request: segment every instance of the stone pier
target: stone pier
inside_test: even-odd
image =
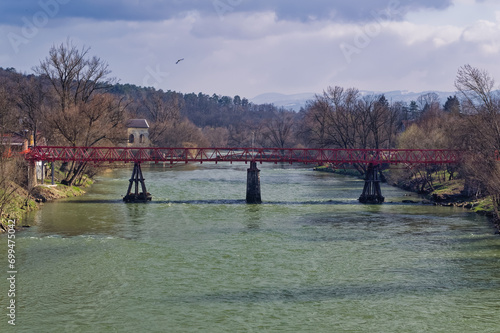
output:
[[[261,204],[260,178],[260,171],[257,167],[256,162],[250,162],[250,168],[247,169],[247,186],[246,199],[246,203],[251,204]]]

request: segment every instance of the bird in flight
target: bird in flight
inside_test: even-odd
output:
[[[185,59],[183,58],[182,58],[178,60],[177,59],[176,64],[177,64]]]

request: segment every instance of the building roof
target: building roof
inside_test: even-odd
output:
[[[24,141],[26,141],[20,134],[16,133],[11,133],[13,134],[3,134],[0,139],[0,144],[2,145],[21,146],[23,145]]]
[[[149,125],[146,119],[129,119],[126,124],[126,127],[129,128],[149,128]]]

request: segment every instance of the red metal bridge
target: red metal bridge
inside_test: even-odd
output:
[[[257,163],[269,162],[274,163],[294,163],[343,165],[348,164],[363,164],[367,166],[364,190],[358,201],[365,203],[382,203],[384,199],[380,189],[379,166],[383,164],[402,164],[409,166],[424,164],[454,164],[460,162],[462,155],[461,151],[440,149],[320,149],[306,148],[302,149],[290,148],[149,148],[123,147],[81,147],[35,146],[26,153],[25,158],[33,163],[37,161],[89,162],[97,164],[118,162],[134,163],[134,168],[127,192],[123,199],[127,202],[147,201],[151,200],[151,195],[147,192],[140,164],[145,162],[166,163],[173,163],[234,162],[250,162],[250,167],[247,171],[247,191],[246,202],[251,203],[261,203],[260,186],[260,171],[257,167]],[[135,192],[131,191],[135,183]],[[140,184],[142,192],[138,192]]]
[[[61,161],[92,162],[96,163],[105,162],[125,162],[135,163],[152,162],[183,163],[195,162],[199,163],[208,162],[243,162],[304,163],[319,164],[323,163],[340,164],[353,164],[353,163],[378,165],[387,163],[392,164],[453,164],[459,162],[462,156],[461,151],[440,149],[322,149],[306,148],[302,149],[292,148],[145,148],[123,147],[69,147],[47,146],[37,146],[30,149],[25,156],[27,160],[36,161]]]

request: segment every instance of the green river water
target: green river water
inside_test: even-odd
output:
[[[387,203],[380,205],[361,205],[357,201],[364,183],[357,179],[315,172],[308,168],[296,166],[260,165],[263,205],[245,205],[246,168],[245,164],[221,165],[202,164],[165,168],[158,167],[143,170],[149,190],[153,195],[153,202],[146,204],[126,204],[121,201],[132,170],[123,169],[103,174],[85,196],[49,203],[28,218],[33,227],[16,233],[16,326],[8,325],[7,235],[0,236],[1,265],[0,302],[0,332],[387,332],[500,332],[500,240],[486,219],[462,209],[401,203],[408,193],[388,186],[382,187]]]

